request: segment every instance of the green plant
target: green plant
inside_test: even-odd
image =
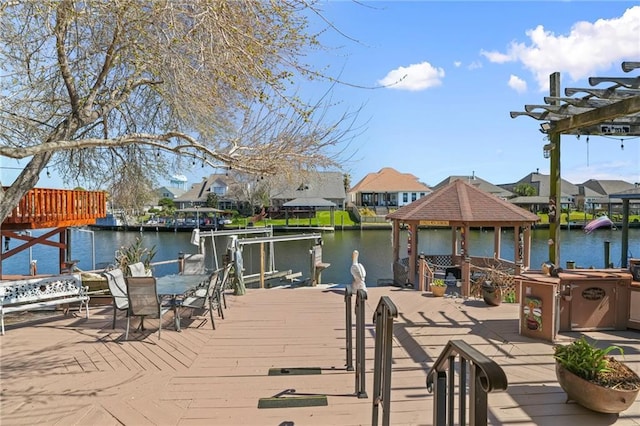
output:
[[[122,247],[116,251],[115,261],[117,266],[121,269],[126,276],[129,274],[128,265],[139,262],[143,263],[146,270],[150,270],[151,262],[156,253],[155,245],[149,249],[150,248],[143,247],[142,241],[138,236],[134,242],[128,247]]]
[[[446,285],[444,279],[438,278],[434,278],[431,284],[431,285],[437,287],[445,287]]]
[[[590,343],[583,337],[567,345],[558,345],[554,346],[554,358],[566,369],[580,377],[586,380],[593,380],[600,374],[609,372],[609,360],[607,356],[612,350],[618,350],[621,355],[625,355],[621,347],[613,345],[603,349],[597,348],[594,344]]]

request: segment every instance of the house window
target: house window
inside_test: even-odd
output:
[[[403,203],[407,203],[408,201],[408,193],[404,192],[406,193],[403,193]]]
[[[417,193],[412,193],[411,200],[412,198],[412,202],[415,201],[416,201],[417,197]]]

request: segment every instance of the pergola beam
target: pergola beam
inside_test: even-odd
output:
[[[578,130],[582,128],[599,124],[619,117],[628,116],[640,112],[640,96],[633,96],[614,103],[568,117],[551,123],[551,128],[548,133],[562,134]]]

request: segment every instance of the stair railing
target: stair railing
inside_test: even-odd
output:
[[[372,425],[377,426],[380,408],[382,408],[382,424],[388,426],[390,418],[390,406],[392,347],[393,347],[393,323],[398,314],[397,308],[388,296],[382,296],[375,311],[373,318],[375,326],[375,347],[374,370],[373,401]]]
[[[506,375],[499,365],[462,340],[450,340],[428,373],[426,383],[428,391],[434,393],[433,425],[442,426],[454,424],[456,390],[455,389],[455,381],[456,369],[458,374],[458,425],[466,425],[467,407],[467,390],[469,405],[469,426],[486,426],[488,414],[488,393],[506,390],[508,385]],[[459,356],[459,365],[456,367],[456,360]]]

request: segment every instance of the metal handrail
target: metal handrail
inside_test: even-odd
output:
[[[353,325],[352,318],[352,290],[350,286],[346,286],[345,291],[345,315],[346,347],[346,363],[345,363],[347,371],[354,371],[353,360],[353,346],[352,329]]]
[[[356,394],[358,398],[367,398],[365,382],[366,373],[365,370],[365,312],[367,296],[367,292],[359,288],[356,293],[356,303],[355,307],[356,321],[356,368],[355,372],[356,384]]]
[[[377,425],[379,412],[382,407],[382,425],[389,426],[390,414],[391,368],[393,340],[393,319],[398,317],[398,313],[397,308],[388,296],[383,296],[380,300],[373,316],[373,320],[376,327],[375,341],[374,376],[372,425]]]
[[[488,409],[488,403],[487,394],[491,392],[503,391],[507,389],[508,383],[507,378],[502,368],[496,363],[462,340],[450,340],[428,373],[426,381],[427,390],[434,393],[434,415],[433,424],[437,426],[445,426],[449,419],[449,424],[453,424],[455,404],[455,374],[458,369],[458,413],[459,419],[458,424],[466,425],[467,383],[467,367],[470,366],[469,375],[469,424],[473,426],[487,425]],[[460,359],[459,368],[456,368],[455,360],[458,355]]]

